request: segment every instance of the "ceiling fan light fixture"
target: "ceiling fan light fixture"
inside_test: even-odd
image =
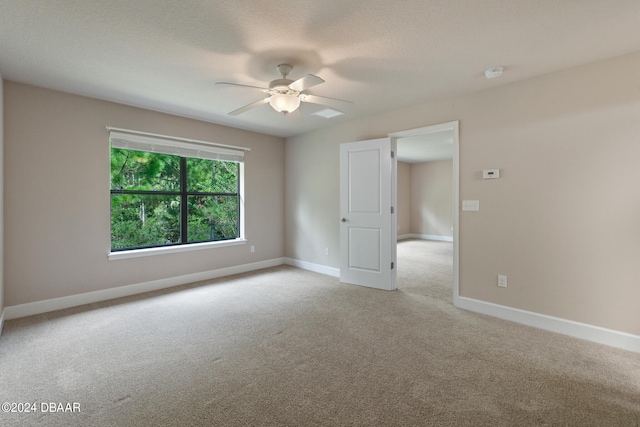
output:
[[[274,110],[287,114],[292,112],[296,110],[300,105],[301,101],[299,97],[295,95],[283,94],[273,94],[269,99],[269,103]]]
[[[350,108],[353,103],[348,101],[308,94],[306,90],[325,82],[322,78],[311,74],[308,74],[294,81],[286,77],[293,67],[287,64],[280,64],[277,68],[283,78],[276,79],[269,82],[268,88],[227,82],[217,82],[217,84],[256,89],[269,95],[251,103],[227,113],[232,116],[236,116],[249,110],[263,105],[267,103],[276,111],[285,114],[292,113],[299,109],[301,102],[329,106],[337,106],[342,109]],[[327,118],[343,114],[341,111],[328,108],[319,116]]]

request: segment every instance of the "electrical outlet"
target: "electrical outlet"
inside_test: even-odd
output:
[[[330,252],[328,247],[326,247],[325,250],[325,255],[329,255]]]
[[[505,275],[498,275],[498,286],[501,287],[506,288],[507,286],[507,276]]]
[[[253,253],[255,252],[255,247],[256,246],[252,245],[250,247],[250,252]]]

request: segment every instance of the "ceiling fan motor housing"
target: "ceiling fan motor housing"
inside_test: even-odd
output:
[[[297,92],[289,88],[289,85],[294,81],[289,79],[284,78],[282,79],[278,79],[274,80],[269,83],[269,87],[270,91],[278,93],[287,94],[297,94]]]
[[[289,88],[289,85],[295,81],[287,79],[287,75],[291,72],[292,66],[288,64],[279,64],[277,67],[279,73],[281,74],[282,78],[274,80],[269,83],[269,87],[271,95],[278,94],[294,95],[298,96],[299,92]]]

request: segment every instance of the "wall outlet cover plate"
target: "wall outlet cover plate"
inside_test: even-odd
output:
[[[463,200],[462,203],[462,210],[465,211],[479,211],[479,200]]]
[[[483,170],[483,179],[495,179],[500,178],[500,169],[485,169],[487,170]]]

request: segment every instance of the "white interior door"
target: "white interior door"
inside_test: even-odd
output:
[[[394,141],[390,138],[379,139],[340,144],[340,242],[341,250],[340,281],[348,283],[388,290],[396,289],[396,216],[393,212],[395,201],[395,186],[396,160],[392,150]]]

